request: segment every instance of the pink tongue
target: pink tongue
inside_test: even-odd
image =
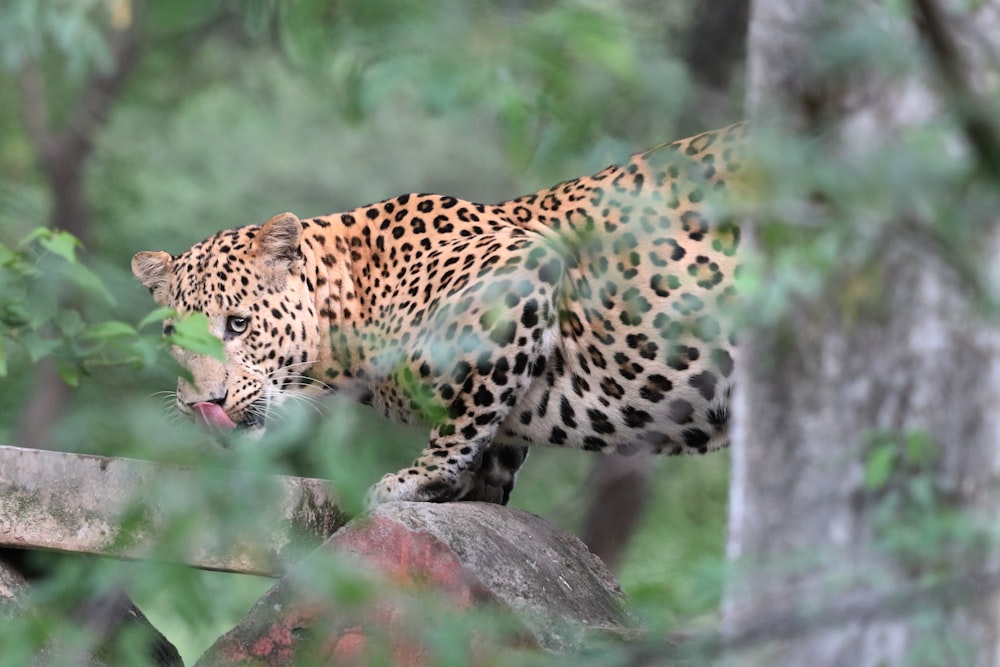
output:
[[[236,424],[232,421],[221,407],[215,403],[205,402],[199,402],[192,406],[196,413],[196,420],[200,421],[211,428],[221,431],[229,431],[235,428]]]

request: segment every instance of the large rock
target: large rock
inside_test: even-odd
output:
[[[488,655],[501,643],[518,647],[532,646],[555,651],[572,651],[594,635],[633,634],[635,626],[620,588],[608,569],[576,538],[558,530],[538,516],[492,504],[474,503],[388,503],[339,530],[319,551],[349,556],[359,575],[372,568],[392,582],[392,593],[375,595],[367,604],[353,605],[316,595],[324,576],[304,563],[264,595],[235,628],[219,639],[198,662],[197,666],[263,665],[272,666],[302,664],[308,650],[309,664],[366,664],[365,650],[379,649],[397,665],[428,665],[434,663],[420,632],[434,629],[433,605],[424,604],[419,592],[431,587],[441,592],[453,609],[496,608],[514,613],[519,627],[501,640],[472,637],[466,648],[479,656],[477,664],[488,664]]]

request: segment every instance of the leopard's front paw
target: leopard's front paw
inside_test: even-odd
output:
[[[370,488],[366,497],[367,506],[372,507],[381,503],[393,501],[445,502],[463,499],[473,488],[474,482],[472,475],[467,473],[456,476],[446,475],[435,476],[418,468],[411,468],[383,476],[381,480]]]

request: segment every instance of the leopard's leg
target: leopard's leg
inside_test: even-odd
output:
[[[501,425],[542,372],[559,339],[557,286],[561,279],[562,263],[552,249],[524,237],[517,237],[523,251],[478,274],[480,281],[439,304],[436,312],[428,314],[420,348],[410,353],[405,370],[393,380],[397,386],[408,387],[410,402],[437,406],[425,412],[433,425],[427,446],[409,468],[385,476],[369,491],[369,504],[393,500],[444,502],[467,499],[506,503],[514,484],[516,472],[527,455],[524,446],[494,442]],[[440,331],[460,332],[442,338]]]
[[[501,426],[537,377],[537,369],[544,365],[544,346],[539,341],[552,340],[550,335],[532,335],[530,330],[522,339],[537,342],[530,354],[522,350],[517,352],[518,361],[508,362],[501,354],[488,361],[485,352],[475,363],[461,362],[462,372],[452,371],[447,382],[439,382],[435,391],[438,397],[448,397],[451,401],[439,408],[448,415],[432,428],[427,446],[409,468],[385,476],[369,491],[368,505],[395,500],[442,502],[461,500],[480,500],[506,504],[514,485],[516,474],[527,455],[526,446],[494,441]]]
[[[461,500],[490,502],[505,505],[509,502],[510,496],[515,484],[517,472],[528,456],[528,447],[521,445],[494,444],[484,454],[481,465],[474,475],[474,486]]]
[[[517,470],[526,458],[526,447],[491,443],[497,428],[485,429],[479,438],[470,438],[451,432],[451,424],[434,429],[429,445],[407,469],[386,475],[369,490],[368,505],[397,500],[440,502],[475,500],[506,504],[514,485]]]

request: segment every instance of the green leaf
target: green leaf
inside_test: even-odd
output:
[[[74,263],[72,269],[69,275],[70,280],[80,286],[102,297],[111,305],[115,305],[116,301],[100,279],[86,267],[81,264]]]
[[[136,356],[136,361],[143,367],[148,368],[156,365],[163,350],[163,339],[159,337],[146,336],[142,336],[130,341],[129,348]]]
[[[80,242],[71,234],[60,230],[56,230],[40,236],[39,241],[40,245],[50,252],[61,257],[71,264],[77,264],[77,259],[75,253],[76,248],[81,246]]]
[[[0,304],[0,326],[10,329],[23,327],[28,325],[31,319],[31,315],[26,310],[23,302],[23,298],[19,299],[14,295],[11,302]]]
[[[141,319],[136,328],[141,329],[152,323],[159,323],[163,320],[172,318],[176,316],[175,312],[172,308],[166,307],[161,307],[154,310]]]
[[[19,246],[23,248],[29,245],[33,242],[41,238],[50,236],[50,230],[45,227],[36,227],[21,239]]]
[[[933,463],[939,458],[940,453],[938,444],[931,434],[925,431],[913,431],[906,436],[905,443],[905,455],[907,463],[920,467],[923,467]]]
[[[0,378],[6,377],[8,372],[7,370],[6,353],[5,338],[2,336],[0,336]]]
[[[115,305],[115,299],[98,277],[86,267],[78,261],[75,250],[83,245],[71,234],[61,230],[51,230],[43,228],[37,228],[27,235],[21,242],[22,247],[36,240],[48,252],[61,258],[66,261],[68,265],[66,275],[72,282],[83,288],[101,296],[111,305]]]
[[[227,361],[221,339],[211,333],[208,328],[208,320],[202,313],[190,313],[174,322],[175,331],[169,338],[171,343],[195,353],[211,356],[222,361]]]
[[[885,443],[872,448],[865,465],[865,484],[871,490],[879,490],[883,488],[891,475],[894,466],[896,455],[896,449],[893,444]]]
[[[11,266],[15,263],[20,260],[20,255],[10,249],[2,243],[0,243],[0,265],[6,268]]]
[[[79,386],[79,370],[75,364],[66,362],[65,360],[57,359],[56,362],[57,370],[60,377],[65,383],[71,387],[76,388]]]
[[[85,330],[86,325],[78,311],[74,309],[64,309],[57,312],[54,322],[62,334],[71,338],[80,334]]]
[[[85,332],[85,336],[92,339],[103,339],[137,335],[136,329],[131,325],[124,322],[114,320],[99,323],[91,327]]]
[[[59,339],[54,339],[44,338],[32,331],[27,331],[21,339],[21,342],[27,352],[32,362],[35,363],[51,353],[60,346],[61,342]]]

